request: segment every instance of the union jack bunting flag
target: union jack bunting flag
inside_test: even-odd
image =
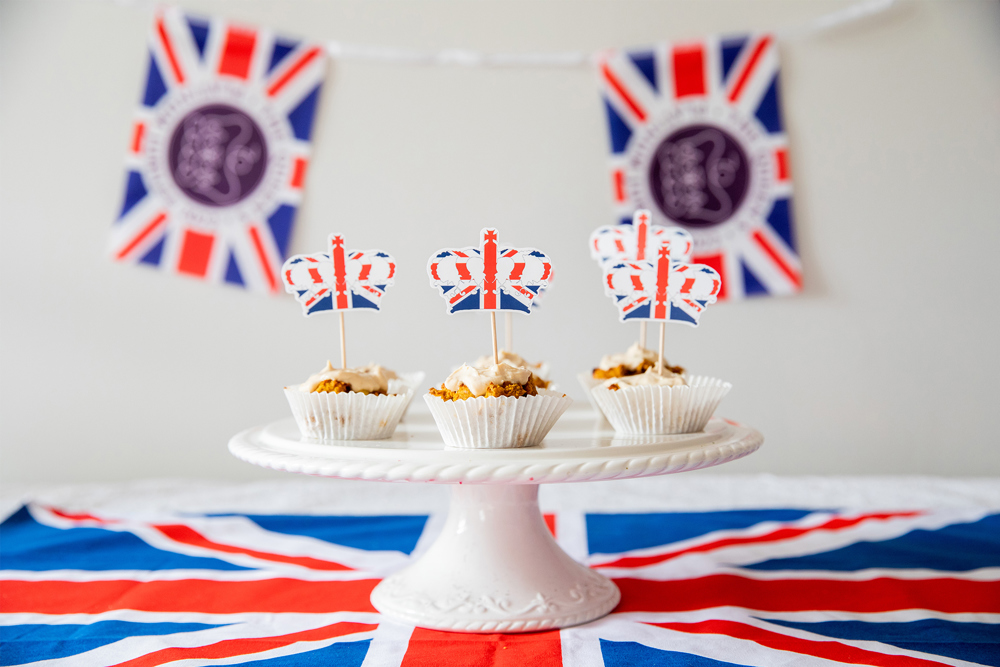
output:
[[[618,221],[628,224],[636,208],[650,210],[654,224],[683,226],[694,237],[694,262],[710,266],[723,278],[719,299],[741,299],[748,296],[792,294],[801,290],[801,268],[792,219],[788,143],[781,114],[778,49],[773,35],[756,34],[679,43],[662,43],[650,49],[605,51],[597,61],[598,76],[609,128],[612,193]]]
[[[690,234],[682,228],[657,225],[651,223],[651,212],[647,210],[638,210],[634,214],[630,225],[620,224],[600,227],[592,233],[590,240],[591,257],[602,265],[609,261],[631,261],[651,259],[657,256],[660,248],[664,246],[668,248],[670,259],[678,261],[690,261],[693,250],[693,240]]]
[[[544,517],[559,544],[572,556],[611,577],[623,593],[620,605],[607,617],[578,627],[519,635],[476,635],[420,630],[382,618],[369,603],[369,594],[380,579],[426,549],[440,523],[424,516],[293,516],[255,515],[107,516],[29,504],[0,525],[0,647],[3,665],[131,666],[194,665],[386,667],[481,666],[577,667],[843,665],[921,666],[1000,665],[1000,514],[979,510],[849,513],[788,509],[642,514],[587,514],[566,512]]]
[[[286,261],[282,268],[282,278],[287,292],[294,293],[306,316],[325,311],[339,311],[362,308],[380,310],[381,299],[387,287],[393,285],[396,265],[393,257],[381,250],[345,251],[343,236],[331,235],[328,240],[331,252],[311,255],[296,255]]]
[[[156,13],[149,37],[149,63],[140,105],[136,113],[127,157],[124,204],[111,232],[110,254],[116,261],[145,265],[215,283],[226,283],[265,293],[276,293],[280,288],[279,269],[285,259],[310,157],[313,122],[326,63],[325,51],[320,44],[283,39],[261,29],[189,16],[175,8]]]
[[[451,314],[468,310],[517,311],[530,314],[536,299],[549,285],[553,275],[551,262],[545,254],[533,248],[514,248],[499,245],[497,230],[485,228],[480,232],[481,243],[479,248],[444,249],[437,252],[428,261],[428,273],[432,287],[439,288]]]

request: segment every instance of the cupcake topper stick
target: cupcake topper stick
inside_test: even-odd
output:
[[[306,255],[296,255],[288,259],[282,267],[282,279],[287,292],[295,294],[297,301],[303,306],[303,314],[307,317],[323,312],[335,312],[339,313],[341,360],[342,367],[346,369],[346,348],[344,314],[346,310],[361,309],[380,310],[382,297],[388,287],[393,285],[396,263],[392,256],[381,250],[345,251],[343,235],[331,234],[328,238],[329,252]]]
[[[496,311],[531,313],[531,307],[538,294],[548,286],[553,273],[551,262],[545,254],[533,248],[517,248],[500,245],[496,228],[483,228],[480,233],[480,246],[455,249],[443,249],[432,255],[428,262],[427,269],[432,287],[439,288],[450,314],[467,311],[490,310],[495,363],[498,359],[496,340]]]
[[[669,227],[651,224],[651,211],[644,209],[634,211],[631,225],[625,224],[598,227],[590,237],[590,254],[602,267],[609,262],[618,261],[634,261],[652,259],[656,249],[665,244],[669,246],[671,259],[685,262],[690,260],[693,249],[693,238],[687,231],[679,227]],[[646,348],[646,323],[643,319],[640,324],[640,347]]]

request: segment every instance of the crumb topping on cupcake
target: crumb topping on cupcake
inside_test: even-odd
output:
[[[592,376],[596,379],[607,379],[627,377],[646,373],[657,366],[658,352],[641,347],[637,343],[633,343],[625,353],[605,355],[602,359],[598,368],[593,369]],[[677,375],[683,374],[684,368],[680,366],[671,366],[664,359],[664,374]]]
[[[321,371],[309,377],[303,384],[299,385],[299,390],[305,393],[314,393],[318,392],[337,393],[351,392],[380,395],[388,393],[388,378],[385,369],[373,364],[362,368],[352,369],[335,369],[328,360],[326,367]]]
[[[680,386],[688,384],[682,375],[665,369],[662,374],[657,372],[652,367],[643,373],[608,379],[600,385],[610,390],[616,391],[624,387],[648,385],[651,386]]]
[[[493,396],[494,397],[507,396],[517,398],[523,396],[537,394],[536,386],[530,368],[515,365],[503,360],[500,364],[490,365],[484,368],[466,365],[461,366],[448,377],[439,389],[431,388],[428,393],[444,400],[464,400],[470,398]]]
[[[547,388],[550,382],[543,378],[537,373],[542,364],[532,364],[516,353],[500,350],[498,354],[499,363],[508,363],[517,367],[530,369],[532,376],[532,382],[536,388]],[[486,369],[494,365],[494,359],[492,355],[479,357],[471,366],[478,369]]]

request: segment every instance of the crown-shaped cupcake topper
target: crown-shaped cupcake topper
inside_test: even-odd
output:
[[[548,286],[553,274],[551,262],[545,254],[533,248],[517,248],[500,245],[497,229],[485,228],[480,231],[480,247],[439,250],[429,259],[427,268],[431,286],[439,288],[450,314],[466,311],[490,311],[493,334],[494,358],[497,359],[495,311],[531,313],[531,307],[538,294]]]
[[[617,225],[603,226],[594,231],[590,238],[590,249],[591,257],[597,260],[602,269],[609,262],[632,261],[655,259],[658,249],[665,245],[669,248],[670,259],[680,261],[689,261],[693,250],[693,238],[687,231],[679,227],[669,227],[652,224],[651,211],[644,209],[640,209],[634,212],[631,226],[625,223]],[[640,347],[646,347],[646,320],[641,320],[640,325]]]
[[[312,254],[296,255],[288,259],[282,267],[282,278],[287,292],[295,294],[297,301],[303,306],[303,314],[307,317],[327,311],[340,313],[341,357],[342,366],[346,369],[346,350],[344,332],[344,311],[356,309],[380,310],[382,297],[389,286],[393,285],[396,263],[392,256],[382,250],[345,250],[343,235],[331,234],[328,238],[329,252]]]

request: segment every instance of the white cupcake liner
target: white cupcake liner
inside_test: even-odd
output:
[[[674,387],[645,385],[633,386],[620,385],[619,390],[612,390],[599,386],[593,388],[590,393],[616,431],[620,433],[651,435],[691,433],[702,431],[722,399],[733,386],[728,382],[703,376],[684,376],[688,384]]]
[[[537,395],[518,397],[480,397],[462,400],[446,401],[429,393],[424,396],[445,443],[448,447],[471,449],[493,449],[530,447],[539,444],[558,419],[573,401],[562,393],[540,388]]]
[[[407,413],[413,397],[426,376],[424,372],[400,373],[397,378],[389,380],[388,385],[388,389],[389,393],[408,393],[407,402],[403,412],[404,419]]]
[[[313,438],[323,441],[364,440],[386,439],[392,435],[412,396],[408,389],[401,393],[380,395],[364,394],[357,392],[303,392],[295,388],[286,387],[284,391],[300,431],[304,437]]]

